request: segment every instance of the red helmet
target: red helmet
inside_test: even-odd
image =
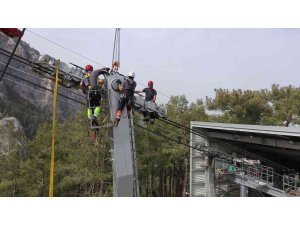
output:
[[[88,64],[88,65],[85,66],[86,71],[93,71],[93,66]]]
[[[153,81],[148,81],[148,87],[152,88],[153,86]]]

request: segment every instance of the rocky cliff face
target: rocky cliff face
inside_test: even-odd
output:
[[[0,120],[0,154],[3,155],[7,155],[11,152],[13,151],[17,151],[22,154],[23,154],[27,152],[27,143],[26,136],[24,130],[19,121],[19,120],[13,117],[8,117],[10,118],[4,118]]]
[[[12,112],[18,112],[20,105],[23,105],[24,114],[30,114],[26,110],[26,103],[30,104],[37,108],[37,114],[43,114],[44,120],[46,115],[48,119],[51,119],[52,107],[52,93],[37,87],[36,84],[52,90],[54,82],[50,80],[41,74],[37,74],[33,71],[31,66],[25,65],[13,59],[11,62],[6,74],[0,84],[0,111],[5,117],[16,116],[21,122],[23,124],[24,119]],[[80,106],[74,106],[75,103],[65,99],[65,101],[58,100],[57,105],[57,113],[59,119],[63,119],[69,116],[78,112]],[[23,41],[21,41],[17,49],[15,54],[34,62],[39,58],[40,54],[37,50],[33,49],[30,45]],[[11,52],[15,45],[16,40],[11,38],[0,32],[0,48]],[[59,87],[59,92],[69,97],[82,100],[81,96],[71,94],[71,90],[63,87]],[[8,56],[5,56],[0,49],[0,73],[4,69],[5,65],[8,60]],[[27,115],[33,117],[40,115]],[[33,83],[32,85],[26,81]],[[77,93],[81,94],[78,90]],[[33,77],[29,75],[35,75]],[[62,99],[64,97],[58,97]],[[24,127],[26,131],[26,125]],[[13,81],[18,83],[11,82]]]
[[[9,98],[9,94],[7,90],[8,89],[9,89],[22,95],[25,95],[26,91],[28,92],[24,86],[18,85],[13,85],[13,83],[5,79],[2,80],[4,81],[0,83],[0,97],[4,100],[8,100]],[[39,52],[33,49],[26,43],[21,41],[15,53],[15,54],[26,58],[30,60],[35,60],[40,56]],[[11,66],[17,69],[14,69],[8,68],[7,72],[15,74],[17,76],[24,77],[24,73],[19,72],[22,71],[26,73],[30,73],[30,68],[14,60],[12,60],[10,66]],[[16,40],[13,39],[0,32],[0,48],[1,48],[10,52],[12,51],[15,45]],[[0,54],[0,71],[4,70],[5,65],[8,60],[8,57],[2,54]],[[5,75],[5,78],[9,79],[13,79],[11,76]]]

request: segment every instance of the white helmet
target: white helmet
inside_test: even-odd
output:
[[[128,73],[128,77],[133,77],[134,78],[135,77],[135,73],[131,71]]]

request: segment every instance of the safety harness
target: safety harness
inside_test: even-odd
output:
[[[86,79],[87,77],[88,84],[86,85],[89,89],[90,83],[90,79],[91,73],[89,72],[85,74]]]

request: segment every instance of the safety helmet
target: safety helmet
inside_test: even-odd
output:
[[[105,83],[105,79],[104,74],[103,76],[102,74],[98,76],[98,81],[100,85],[103,85]]]
[[[93,71],[93,66],[88,64],[88,65],[85,66],[86,71]]]
[[[148,86],[149,88],[153,88],[153,81],[148,81]]]
[[[135,77],[135,73],[131,71],[128,73],[128,77],[132,77],[133,79]]]

